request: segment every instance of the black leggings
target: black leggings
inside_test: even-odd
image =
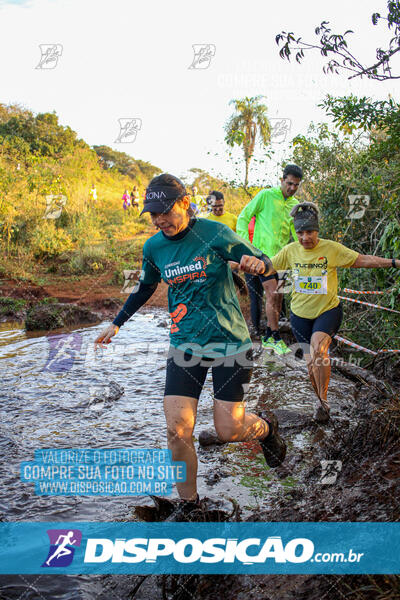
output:
[[[337,307],[324,312],[315,319],[311,319],[300,317],[291,312],[290,317],[292,330],[299,344],[305,344],[309,345],[313,333],[319,331],[324,332],[333,338],[339,330],[343,315],[342,306],[340,302]],[[305,350],[306,354],[310,352]]]
[[[255,329],[260,329],[260,324],[262,312],[263,287],[259,276],[254,276],[246,273],[245,278],[249,293],[250,305],[251,320],[253,325]]]

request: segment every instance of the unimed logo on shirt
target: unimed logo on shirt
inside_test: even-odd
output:
[[[187,265],[178,265],[173,268],[166,268],[164,272],[165,277],[169,285],[174,285],[188,281],[192,281],[207,277],[206,270],[207,266],[207,262],[205,258],[201,256],[197,256]]]

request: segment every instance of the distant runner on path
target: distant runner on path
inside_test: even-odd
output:
[[[275,256],[271,260],[274,271],[290,269],[292,273],[293,284],[290,319],[293,332],[299,344],[304,345],[306,359],[311,383],[318,399],[315,406],[314,418],[320,422],[328,422],[330,414],[330,408],[327,396],[331,368],[328,350],[334,336],[339,330],[342,319],[342,307],[337,294],[338,285],[337,274],[337,267],[366,268],[400,268],[400,260],[361,254],[334,241],[319,238],[319,215],[317,205],[305,202],[294,207],[291,212],[298,240],[286,246]]]
[[[89,192],[89,206],[91,207],[96,205],[97,203],[97,192],[96,188],[94,184],[92,184],[92,186]]]
[[[131,192],[131,204],[133,208],[135,208],[139,209],[139,206],[140,194],[138,189],[137,186],[133,186],[133,188]]]
[[[174,461],[186,461],[187,477],[185,482],[177,482],[178,493],[182,501],[174,518],[178,520],[186,519],[199,505],[197,490],[197,458],[193,440],[199,398],[209,368],[212,368],[214,395],[214,425],[219,438],[224,441],[241,441],[258,440],[267,463],[271,468],[280,465],[285,458],[286,446],[278,432],[278,421],[272,413],[259,415],[245,412],[244,393],[251,376],[252,361],[247,354],[252,345],[234,287],[229,261],[238,262],[242,271],[258,275],[272,268],[269,258],[224,225],[205,219],[191,218],[189,213],[190,197],[181,181],[172,175],[164,174],[152,179],[146,191],[143,212],[149,212],[153,223],[160,231],[147,240],[143,248],[143,264],[140,282],[115,319],[95,340],[95,346],[106,344],[119,329],[153,294],[162,279],[168,284],[168,301],[171,320],[169,356],[167,362],[164,402],[168,444]]]
[[[123,207],[124,211],[129,211],[131,204],[131,197],[128,190],[126,189],[122,197],[123,203]]]
[[[289,242],[291,230],[293,226],[290,211],[299,202],[294,196],[300,184],[303,174],[302,169],[295,165],[287,165],[284,170],[280,186],[261,190],[240,213],[237,223],[237,233],[246,240],[249,240],[249,223],[253,216],[256,216],[254,231],[253,244],[268,256],[272,256],[278,252]],[[277,273],[266,277],[262,276],[259,277],[266,295],[267,332],[262,339],[262,346],[280,355],[291,352],[281,338],[278,328],[279,318],[282,306],[282,294],[276,293],[278,278]],[[256,330],[260,329],[260,323],[253,323]],[[257,290],[257,282],[252,284],[253,290]]]

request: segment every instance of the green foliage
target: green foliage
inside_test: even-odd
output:
[[[156,167],[149,162],[147,161],[143,161],[135,158],[135,162],[139,169],[139,170],[147,180],[150,180],[157,175],[162,173],[162,170],[160,168]]]
[[[149,180],[162,172],[159,168],[146,161],[136,160],[134,158],[123,152],[116,151],[107,146],[103,145],[104,146],[93,146],[94,150],[100,159],[100,163],[104,169],[114,169],[122,174],[138,180],[142,183],[142,178],[145,180]]]
[[[73,221],[69,227],[69,234],[73,242],[79,247],[83,247],[89,243],[89,242],[101,239],[101,234],[100,229],[101,225],[98,218],[93,214],[84,213],[78,218]]]
[[[242,185],[238,185],[232,182],[228,182],[219,177],[213,176],[201,169],[197,168],[193,168],[189,170],[193,177],[190,182],[186,182],[184,177],[185,184],[190,187],[194,186],[198,188],[200,194],[207,195],[213,190],[221,191],[224,195],[225,203],[225,207],[227,211],[238,215],[249,200],[249,193],[255,195],[259,190],[255,190],[249,186],[245,192]]]
[[[27,304],[27,301],[23,299],[18,299],[6,297],[0,297],[0,316],[7,316],[16,313],[25,309]]]
[[[400,255],[399,149],[393,141],[390,155],[383,151],[383,146],[397,130],[397,118],[388,118],[389,113],[399,111],[395,104],[379,103],[369,105],[367,99],[329,97],[324,103],[326,110],[336,117],[337,128],[331,131],[326,124],[310,127],[308,135],[296,137],[293,141],[292,161],[303,166],[306,177],[298,197],[318,203],[321,214],[321,237],[335,240],[363,254],[374,254],[389,257]],[[345,318],[342,330],[345,337],[373,349],[384,347],[400,348],[400,339],[396,315],[344,301]],[[400,290],[400,279],[395,269],[340,269],[339,274],[339,286],[362,290],[391,290],[385,295],[373,298],[373,303],[388,307],[397,307]],[[369,195],[370,205],[361,219],[350,219],[349,214],[349,195]],[[386,124],[385,136],[371,135],[366,137],[364,126],[369,129],[380,122],[380,109]],[[355,298],[370,301],[370,297],[365,298],[356,296]]]
[[[53,297],[45,297],[39,302],[42,304],[53,304],[58,303],[58,299]]]
[[[130,215],[123,214],[121,197],[126,188],[131,189],[134,184],[141,187],[141,193],[151,177],[162,171],[146,161],[135,160],[124,153],[118,153],[104,146],[99,155],[80,139],[72,129],[60,125],[56,113],[41,113],[36,115],[21,106],[0,104],[0,250],[7,259],[6,273],[34,276],[35,267],[34,260],[39,258],[44,260],[53,259],[75,248],[84,248],[94,242],[104,240],[109,232],[117,239],[127,239],[148,228],[149,220],[132,210]],[[59,218],[54,222],[44,218],[48,195],[66,196],[66,203]],[[78,273],[104,269],[104,263],[92,260],[92,267],[84,258],[73,267]],[[96,187],[98,199],[94,206],[89,195],[89,191],[93,183]],[[27,254],[21,269],[18,258],[23,247]],[[58,265],[52,263],[48,265],[49,271],[58,272]]]
[[[0,135],[4,142],[7,140],[12,147],[19,148],[25,156],[29,153],[48,157],[60,158],[68,154],[72,153],[77,146],[86,146],[82,140],[78,140],[75,132],[69,127],[64,127],[58,123],[58,116],[54,113],[40,113],[35,116],[29,111],[23,110],[16,111],[12,108],[8,110],[2,105],[3,110],[0,114]]]
[[[393,158],[393,153],[400,153],[400,104],[391,99],[380,101],[374,101],[366,97],[358,98],[352,95],[344,97],[335,98],[330,95],[320,104],[333,119],[334,123],[344,132],[351,133],[356,129],[361,129],[370,133],[373,143],[371,149],[372,155],[378,158]]]
[[[36,258],[49,258],[57,256],[72,248],[72,241],[69,235],[64,230],[56,228],[54,221],[46,221],[41,227],[35,230],[32,236],[31,245],[33,253]]]

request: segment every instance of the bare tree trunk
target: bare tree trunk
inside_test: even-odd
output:
[[[248,183],[248,176],[250,161],[250,157],[246,156],[245,159],[245,178],[244,187],[247,191]]]

